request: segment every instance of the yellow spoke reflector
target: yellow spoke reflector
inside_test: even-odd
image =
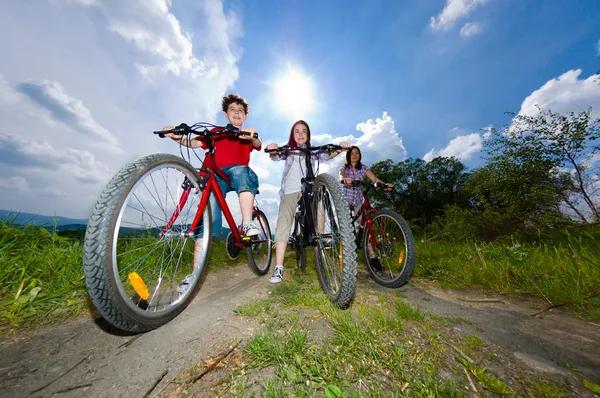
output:
[[[402,264],[404,257],[405,252],[403,249],[400,253],[398,260],[398,264]]]
[[[128,275],[130,283],[131,283],[135,291],[143,300],[147,300],[149,296],[149,292],[147,287],[145,283],[141,277],[137,272],[133,272]]]

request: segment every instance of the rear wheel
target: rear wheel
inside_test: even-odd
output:
[[[251,237],[251,244],[246,249],[250,267],[254,273],[260,276],[265,275],[269,270],[272,257],[273,240],[272,240],[270,227],[267,219],[265,215],[262,211],[258,210],[254,215],[254,221],[260,232],[259,234]]]
[[[375,213],[372,217],[372,234],[366,227],[363,234],[363,252],[366,266],[373,280],[384,287],[397,288],[407,283],[413,272],[415,260],[415,246],[413,234],[405,220],[398,214],[390,210],[383,209]]]
[[[154,154],[139,159],[123,167],[106,186],[95,206],[86,230],[83,261],[86,286],[90,297],[100,314],[113,325],[123,330],[133,332],[143,332],[159,327],[176,317],[191,301],[196,292],[209,255],[211,235],[211,213],[208,204],[200,218],[198,226],[194,232],[189,230],[197,210],[202,192],[199,186],[197,172],[189,163],[178,157],[167,154]],[[178,208],[179,214],[168,229],[166,224]]]
[[[315,248],[316,265],[321,286],[333,303],[342,308],[349,307],[355,292],[357,265],[356,248],[353,229],[351,223],[349,208],[344,198],[339,184],[334,177],[328,174],[321,174],[315,180],[313,188],[312,214],[316,229],[317,244]]]

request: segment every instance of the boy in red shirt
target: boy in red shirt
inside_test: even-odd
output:
[[[214,142],[215,152],[215,164],[230,178],[231,186],[217,176],[217,180],[224,196],[230,191],[235,190],[239,197],[244,233],[245,237],[257,235],[261,232],[252,220],[254,197],[258,189],[258,177],[249,166],[250,154],[253,150],[260,150],[262,145],[260,138],[251,138],[256,131],[252,128],[241,128],[247,118],[249,106],[245,99],[236,94],[230,94],[222,99],[222,109],[226,117],[231,124],[247,134],[236,137],[225,137]],[[204,143],[197,136],[190,139],[170,133],[165,135],[187,147],[194,148],[205,147]],[[173,126],[167,126],[162,130],[171,130]]]

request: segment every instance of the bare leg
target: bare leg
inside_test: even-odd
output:
[[[202,245],[203,241],[202,238],[198,238],[195,243],[194,252],[193,268],[195,271],[198,265],[199,259],[202,252]]]
[[[239,197],[240,206],[242,214],[242,221],[251,221],[253,217],[252,217],[254,201],[254,195],[248,191],[243,191],[245,192],[240,192]]]
[[[284,261],[285,254],[287,246],[287,242],[276,242],[276,261],[275,265],[283,265]]]
[[[323,203],[320,203],[317,212],[317,222],[318,232],[319,234],[323,234],[325,229],[325,219],[324,208],[322,204]]]

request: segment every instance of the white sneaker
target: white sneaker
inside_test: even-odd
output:
[[[281,265],[277,265],[274,272],[269,280],[270,283],[274,284],[281,283],[283,278],[283,273],[284,267]]]
[[[244,236],[253,236],[257,235],[261,232],[260,231],[253,221],[247,221],[243,222],[243,226]]]

